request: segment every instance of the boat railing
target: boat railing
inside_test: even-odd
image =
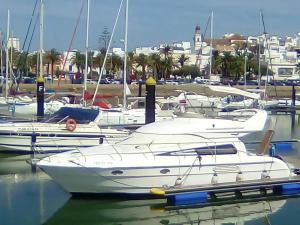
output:
[[[150,154],[154,159],[158,156],[167,155],[180,156],[185,157],[193,155],[197,156],[204,155],[211,155],[215,157],[215,163],[218,155],[227,154],[238,154],[239,157],[242,154],[246,154],[251,155],[251,151],[255,157],[255,148],[247,148],[247,150],[240,145],[239,144],[243,143],[239,140],[229,142],[228,141],[220,142],[190,142],[180,143],[176,142],[170,143],[171,142],[166,143],[136,144],[125,144],[121,143],[111,146],[115,153],[111,152],[108,154],[107,151],[102,152],[100,151],[95,152],[86,154],[78,148],[76,152],[80,152],[82,154],[86,162],[87,157],[92,158],[95,156],[108,155],[114,160],[113,155],[118,155],[121,161],[123,160],[125,155],[143,154],[147,158]],[[125,147],[129,147],[131,146],[137,151],[128,151],[122,149]],[[227,147],[222,148],[217,146],[224,146],[227,144],[233,144],[231,148]],[[183,149],[183,145],[191,145],[188,147]],[[200,147],[202,151],[197,151]],[[240,143],[236,145],[235,143]]]

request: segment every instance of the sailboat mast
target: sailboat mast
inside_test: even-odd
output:
[[[126,91],[127,79],[127,54],[128,34],[128,10],[129,0],[126,0],[125,18],[125,30],[124,47],[124,63],[123,80],[123,109],[125,110],[127,106]]]
[[[209,79],[211,83],[212,66],[212,47],[213,39],[212,41],[213,35],[213,11],[211,12],[210,29],[210,58],[209,73]]]
[[[9,53],[8,48],[10,28],[10,10],[8,10],[7,21],[7,30],[6,47],[6,75],[5,92],[5,97],[7,100],[8,96],[8,69]]]
[[[0,52],[0,56],[1,60],[0,63],[1,75],[2,79],[4,78],[3,73],[3,42],[2,37],[3,39],[3,34],[1,30],[0,32],[0,46],[1,44]],[[2,81],[2,88],[3,86],[3,79]]]
[[[259,36],[258,47],[258,75],[259,89],[261,85],[261,66],[260,55],[261,49],[260,38]]]
[[[259,35],[258,39],[257,43],[258,41],[258,78],[259,88],[261,88],[261,63],[260,59],[261,45],[261,38]],[[260,36],[262,32],[261,31],[261,24],[260,20],[261,16],[261,12],[260,10],[259,21],[259,34]]]
[[[89,28],[90,12],[90,0],[87,0],[87,13],[86,30],[86,41],[85,58],[85,68],[84,79],[84,83],[83,96],[84,98],[84,94],[87,89],[87,83],[86,85],[88,70],[88,56],[89,40]],[[86,106],[86,101],[84,101],[84,106]]]
[[[247,71],[247,46],[244,51],[244,89],[246,92],[247,82],[247,77],[246,79]]]
[[[40,10],[41,11],[40,14],[40,44],[39,61],[40,65],[39,63],[40,68],[39,75],[40,78],[43,78],[44,74],[43,61],[43,41],[44,25],[44,5],[43,0],[40,0],[41,7]]]

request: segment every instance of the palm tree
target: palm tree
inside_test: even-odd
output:
[[[71,58],[71,63],[72,65],[76,65],[78,73],[83,73],[83,70],[85,66],[85,55],[80,53],[78,50]]]
[[[94,71],[92,71],[94,59],[94,51],[89,51],[88,54],[88,65],[90,73],[90,77],[92,80],[92,72]]]
[[[173,58],[174,57],[170,56],[168,58],[163,61],[162,62],[162,66],[163,64],[164,71],[163,75],[165,79],[168,78],[169,78],[169,77],[172,72],[172,70],[174,66],[173,62]]]
[[[181,55],[178,60],[179,63],[181,67],[182,68],[187,60],[190,58],[188,57],[186,57],[185,54],[181,54]]]
[[[139,54],[139,56],[137,56],[135,60],[137,64],[137,67],[141,67],[142,69],[142,80],[145,81],[146,79],[146,68],[148,64],[148,57],[144,54],[140,53],[142,54]]]
[[[171,49],[172,48],[168,45],[166,45],[162,50],[163,56],[164,54],[164,56],[165,61],[168,57],[170,53]]]
[[[127,59],[128,66],[129,76],[130,78],[133,74],[133,65],[135,62],[134,52],[130,51],[132,52],[128,52],[128,57],[127,55],[128,61]]]
[[[38,73],[38,66],[37,62],[39,55],[36,51],[35,53],[29,54],[27,58],[27,60],[28,66],[30,71],[36,74]]]
[[[49,64],[51,64],[51,74],[52,82],[53,84],[54,72],[54,64],[60,61],[61,60],[60,55],[60,53],[54,48],[50,49],[52,50],[46,52],[46,60],[48,63],[48,73],[49,71]]]
[[[151,54],[148,58],[149,58],[149,66],[152,67],[153,72],[156,79],[157,80],[159,80],[161,77],[161,73],[162,63],[161,58],[159,54],[153,53],[155,54]]]
[[[111,68],[112,66],[111,71],[112,69],[113,73],[115,73],[121,69],[123,65],[123,61],[121,57],[117,55],[113,54],[112,53],[111,60]]]
[[[100,68],[100,71],[102,67],[104,62],[105,55],[106,54],[100,51],[96,56],[96,57],[93,58],[93,67],[96,68]]]

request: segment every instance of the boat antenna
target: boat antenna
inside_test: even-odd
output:
[[[118,23],[119,16],[122,8],[123,2],[125,0],[121,0],[121,1],[118,11],[116,19],[115,19],[113,27],[111,36],[107,47],[105,56],[103,62],[98,80],[95,91],[92,101],[92,106],[94,102],[96,97],[96,94],[98,91],[99,86],[101,78],[102,78],[102,74],[103,74],[107,59],[108,53],[108,52],[110,48],[115,31],[117,23]]]

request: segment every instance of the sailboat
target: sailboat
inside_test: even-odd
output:
[[[140,125],[145,124],[145,108],[133,109],[129,109],[127,106],[127,93],[130,91],[128,87],[126,79],[127,77],[127,60],[128,28],[128,10],[129,4],[128,0],[126,0],[125,17],[125,26],[124,49],[124,57],[123,80],[123,103],[122,107],[107,109],[101,109],[98,117],[99,125],[102,126],[136,125]],[[157,121],[174,118],[175,116],[172,112],[172,114],[162,112],[163,110],[156,103],[156,119]],[[106,55],[103,64],[104,66],[107,58],[107,54],[111,44],[111,41],[113,37],[115,29],[123,3],[123,0],[121,0],[120,7],[115,22],[110,40],[108,46]],[[98,89],[99,82],[103,73],[104,67],[101,70],[94,96],[96,96]]]
[[[44,153],[66,151],[75,149],[79,147],[88,147],[112,141],[115,137],[120,138],[125,138],[128,134],[128,130],[119,130],[108,128],[102,129],[97,125],[96,120],[99,114],[99,110],[88,107],[67,107],[63,108],[60,106],[60,110],[55,113],[51,118],[40,122],[30,122],[26,123],[16,122],[14,123],[8,122],[0,124],[0,151],[24,153],[39,152]],[[40,1],[41,12],[43,12],[43,0]],[[41,13],[40,19],[42,25],[43,13]],[[42,53],[42,44],[40,47]],[[41,68],[43,67],[41,60]],[[42,35],[39,36],[42,40]]]

